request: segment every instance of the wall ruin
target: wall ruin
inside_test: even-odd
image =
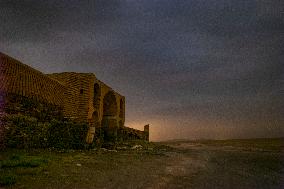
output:
[[[47,116],[54,116],[55,112],[65,118],[71,119],[78,122],[88,122],[90,130],[86,139],[88,143],[92,143],[95,135],[99,136],[103,133],[104,140],[117,141],[118,137],[126,139],[149,139],[149,130],[141,131],[125,127],[125,97],[116,92],[110,87],[96,78],[95,74],[91,73],[82,73],[68,72],[49,74],[45,74],[26,65],[0,52],[0,115],[7,113],[19,113],[32,114],[31,110],[26,110],[16,111],[15,108],[22,107],[20,99],[28,99],[36,102],[35,104],[46,107],[52,107],[53,112],[47,111]],[[32,110],[38,109],[33,106]],[[13,102],[13,97],[16,98]],[[15,106],[13,109],[13,103]]]

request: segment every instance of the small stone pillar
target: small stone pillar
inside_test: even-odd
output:
[[[144,132],[145,140],[148,141],[149,141],[149,124],[148,124],[144,126]]]
[[[116,143],[117,141],[117,133],[119,126],[118,127],[117,117],[115,116],[104,116],[102,122],[102,128],[104,132],[104,141],[112,142]]]
[[[95,127],[94,126],[90,126],[88,130],[87,137],[86,138],[86,142],[87,144],[91,144],[93,142],[95,133]]]

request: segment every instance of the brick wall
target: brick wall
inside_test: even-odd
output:
[[[50,78],[45,76],[44,74],[6,55],[0,53],[0,91],[3,91],[7,93],[15,94],[35,99],[39,101],[45,101],[52,104],[59,106],[63,106],[64,100],[64,93],[66,89],[65,86]]]
[[[52,78],[60,82],[65,85],[66,89],[66,97],[64,103],[64,113],[67,117],[71,117],[80,121],[87,121],[88,119],[89,104],[90,92],[91,84],[92,84],[95,77],[93,74],[75,73],[71,72],[67,72],[65,73],[61,73],[49,74],[48,77]]]
[[[47,120],[50,117],[58,115],[70,118],[82,122],[95,122],[101,125],[106,112],[106,101],[104,104],[104,98],[108,93],[112,92],[116,102],[115,110],[116,108],[115,115],[111,115],[116,119],[112,120],[116,124],[112,124],[122,133],[126,133],[125,138],[141,139],[145,137],[145,132],[124,127],[125,117],[125,97],[120,95],[107,85],[97,79],[93,73],[78,73],[70,72],[50,74],[45,74],[26,65],[4,54],[0,53],[0,94],[7,94],[9,98],[0,95],[0,116],[3,112],[14,113],[25,113],[33,115],[36,115],[36,112],[40,112]],[[99,94],[95,101],[94,88],[95,83],[99,86]],[[28,109],[22,105],[30,99],[33,106]],[[1,127],[0,129],[0,136],[1,134]],[[95,118],[98,120],[93,120]]]

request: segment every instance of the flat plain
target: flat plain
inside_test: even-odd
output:
[[[122,143],[112,150],[105,149],[79,150],[73,150],[35,149],[31,150],[9,149],[0,152],[0,188],[24,188],[28,189],[39,188],[110,188],[189,188],[194,188],[201,189],[206,188],[251,189],[255,188],[260,189],[279,189],[284,188],[284,179],[283,138],[275,139],[247,139],[225,140],[198,140],[194,141],[182,140],[178,140],[165,142],[149,143],[136,141]]]

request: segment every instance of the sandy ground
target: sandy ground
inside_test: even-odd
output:
[[[164,175],[159,177],[149,188],[220,188],[226,188],[230,189],[235,188],[284,188],[283,163],[283,154],[281,151],[267,150],[250,146],[243,146],[245,147],[225,145],[224,146],[216,145],[211,146],[200,143],[180,142],[182,143],[166,144],[175,149],[174,152],[166,152],[169,158],[164,168]],[[268,155],[276,158],[267,159],[263,162],[261,162],[252,166],[249,165]],[[268,164],[278,163],[276,169],[267,171],[264,167]],[[263,166],[264,171],[259,167]],[[211,161],[213,160],[217,158],[217,161]],[[232,165],[230,165],[230,161],[232,161]]]

